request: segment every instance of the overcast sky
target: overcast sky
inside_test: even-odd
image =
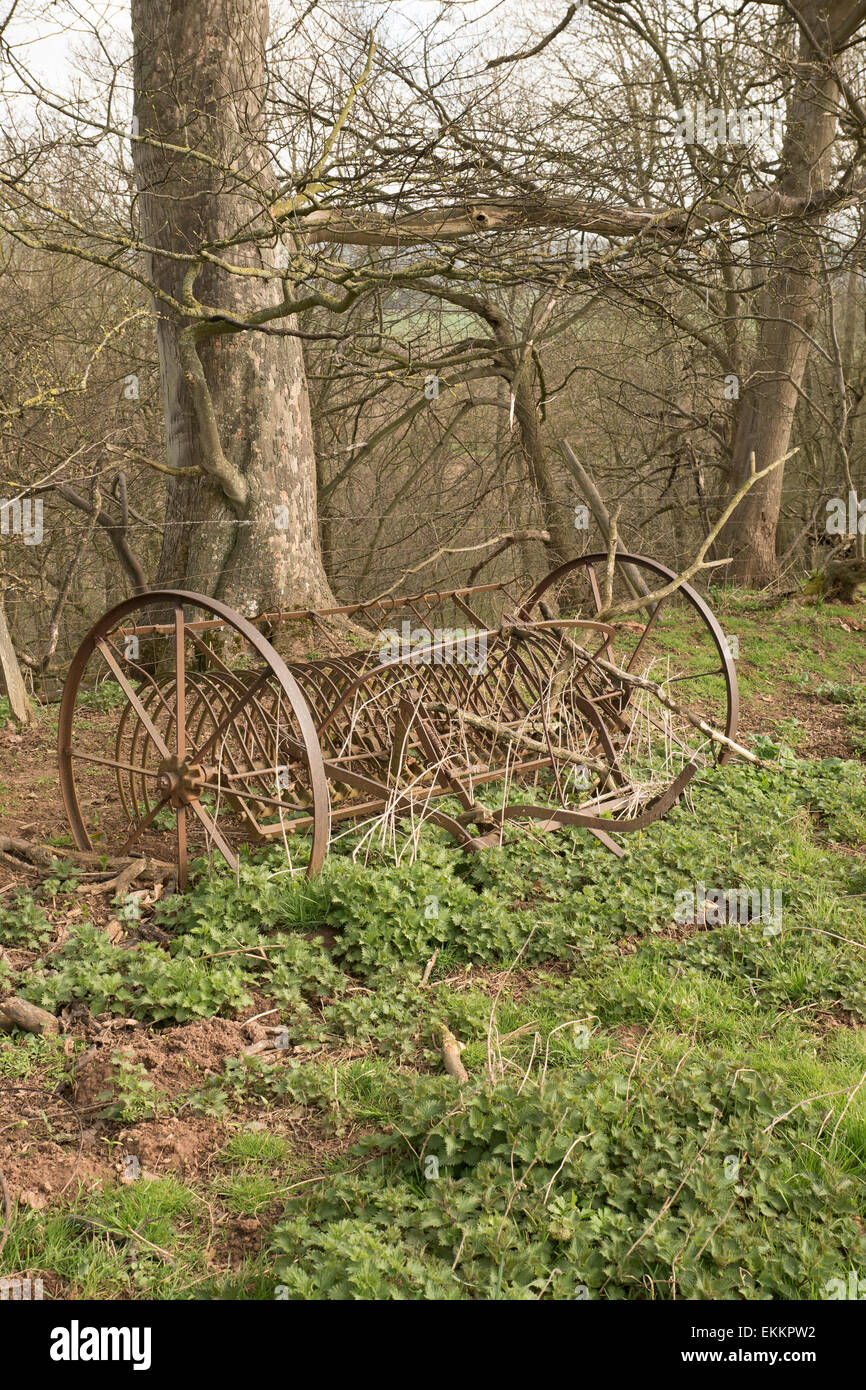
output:
[[[77,0],[77,4],[59,0],[46,4],[37,0],[21,0],[3,37],[19,58],[46,86],[56,89],[73,84],[76,74],[75,54],[83,45],[92,46],[94,27],[115,54],[122,45],[130,45],[129,4],[109,0]],[[521,41],[520,20],[529,7],[525,0],[415,0],[364,0],[363,8],[387,27],[390,37],[410,43],[417,27],[438,14],[442,37],[458,29],[468,51],[484,41],[486,47],[497,38]],[[287,0],[273,0],[270,7],[273,25],[293,11]],[[548,5],[532,6],[542,12],[548,8],[555,24],[563,7],[554,0]],[[322,3],[319,11],[339,13],[341,6]]]

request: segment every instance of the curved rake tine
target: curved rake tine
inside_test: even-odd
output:
[[[215,729],[203,744],[194,751],[191,761],[200,762],[211,749],[221,735],[228,729],[252,698],[268,681],[270,672],[266,670],[243,692],[241,697],[234,703]]]

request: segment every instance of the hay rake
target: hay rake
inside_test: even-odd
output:
[[[508,582],[374,600],[326,610],[265,614],[251,622],[217,600],[186,591],[155,590],[118,603],[89,631],[72,662],[62,697],[59,725],[59,777],[69,822],[78,848],[174,859],[180,887],[185,886],[190,856],[218,851],[233,868],[243,841],[282,843],[292,872],[318,873],[335,827],[366,822],[392,834],[397,822],[430,820],[448,830],[468,851],[499,843],[505,822],[523,818],[542,831],[578,825],[620,855],[620,835],[650,826],[675,804],[701,765],[726,760],[728,749],[706,738],[683,713],[687,708],[732,740],[737,732],[738,702],[735,669],[722,630],[704,600],[685,583],[666,599],[646,603],[622,622],[600,622],[607,556],[592,554],[560,566],[521,598]],[[609,598],[646,597],[676,576],[645,556],[617,555]],[[315,660],[284,660],[264,633],[312,622],[335,647]],[[344,617],[370,638],[349,652],[320,619]],[[86,693],[110,680],[117,722],[93,714]],[[481,790],[494,782],[503,786],[495,802]]]

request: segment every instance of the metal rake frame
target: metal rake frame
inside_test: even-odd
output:
[[[113,606],[87,634],[71,663],[60,707],[58,746],[61,791],[76,846],[174,858],[179,886],[186,885],[190,855],[216,850],[234,869],[242,841],[282,841],[293,869],[315,875],[324,863],[333,825],[387,817],[431,820],[471,852],[499,842],[506,822],[527,818],[542,832],[569,825],[583,828],[618,856],[623,850],[617,836],[644,829],[664,817],[696,775],[700,758],[664,709],[652,715],[629,680],[630,671],[651,669],[665,600],[645,604],[641,622],[603,623],[597,568],[607,565],[607,555],[588,555],[559,567],[521,598],[507,582],[381,598],[327,609],[266,613],[251,621],[213,598],[180,590],[156,590]],[[697,621],[696,633],[715,653],[712,670],[666,677],[669,682],[717,680],[719,694],[711,712],[720,731],[733,740],[739,718],[736,674],[722,629],[704,600],[686,583],[676,594]],[[124,703],[107,752],[105,721],[81,721],[80,695],[101,675],[116,681]],[[285,661],[265,634],[311,621],[333,651],[313,660]],[[617,554],[617,576],[634,593],[635,574],[668,584],[675,572],[645,556]],[[387,622],[400,612],[416,624],[410,653],[381,660]],[[343,617],[366,626],[370,646],[349,652],[324,619]],[[522,792],[494,809],[477,798],[477,789],[495,781]],[[465,638],[452,622],[468,618],[476,649],[484,647],[484,663],[465,661]],[[663,757],[645,768],[640,749],[662,743]],[[620,668],[612,660],[625,637],[631,647]],[[713,744],[714,761],[724,762],[730,750]]]

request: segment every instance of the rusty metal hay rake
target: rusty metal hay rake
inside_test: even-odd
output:
[[[702,764],[725,761],[728,749],[706,738],[682,712],[688,708],[731,739],[737,734],[737,678],[722,630],[704,600],[688,585],[616,622],[599,622],[607,556],[589,555],[558,568],[521,599],[506,582],[371,601],[327,610],[266,614],[251,622],[212,598],[181,591],[154,591],[120,602],[90,630],[71,663],[58,720],[60,781],[69,822],[78,848],[175,859],[179,885],[185,885],[189,856],[218,851],[234,868],[240,842],[273,840],[284,845],[291,871],[318,872],[334,830],[363,823],[385,835],[430,819],[470,850],[499,843],[505,821],[526,818],[541,832],[565,825],[582,827],[620,855],[619,835],[652,825],[675,804]],[[618,555],[613,573],[612,602],[657,590],[676,576],[645,556]],[[336,649],[314,660],[283,660],[263,632],[310,622]],[[349,652],[321,619],[341,615],[369,633],[369,641]],[[503,784],[495,799],[484,792],[490,783]],[[655,691],[634,683],[636,675],[652,681]],[[103,700],[90,693],[105,681]]]

